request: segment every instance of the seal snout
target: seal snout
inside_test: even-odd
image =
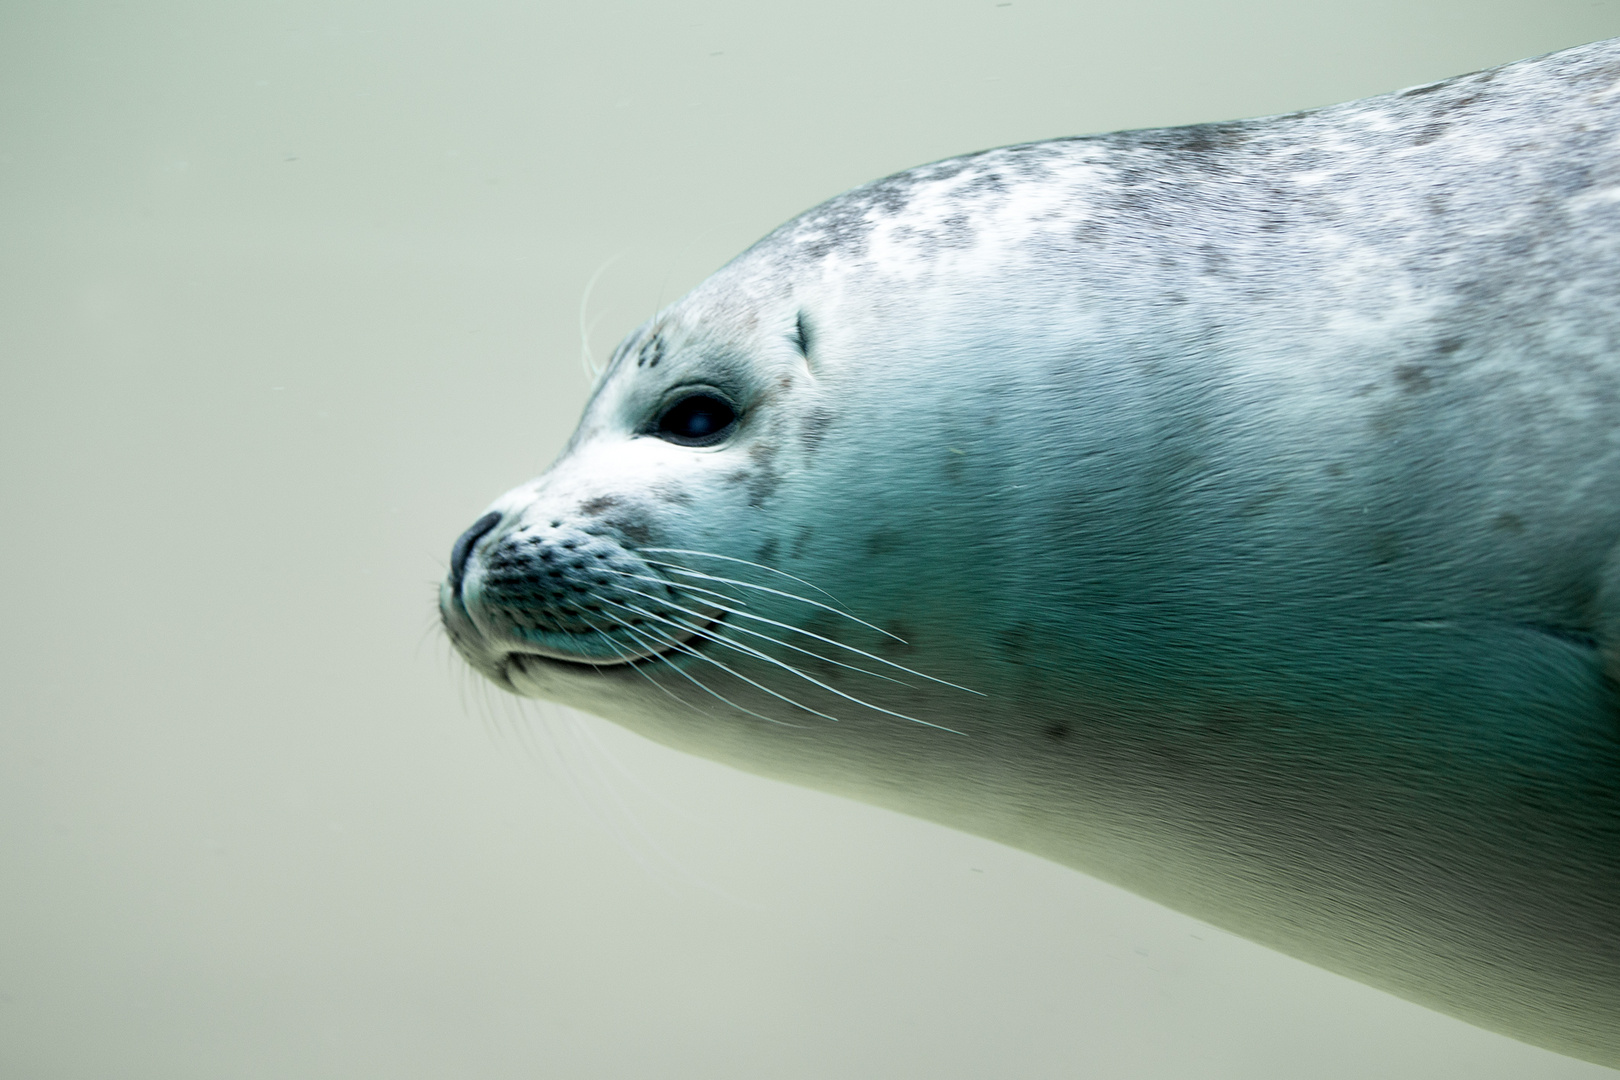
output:
[[[466,565],[476,543],[495,528],[502,521],[502,515],[496,511],[490,511],[481,517],[457,539],[452,549],[449,572],[451,587],[453,591],[459,592],[465,573]]]
[[[475,665],[502,670],[514,660],[540,659],[599,667],[612,667],[691,648],[686,643],[705,632],[716,616],[710,605],[696,603],[652,565],[613,537],[590,528],[557,521],[515,527],[491,538],[504,518],[492,511],[461,536],[453,550],[447,589],[454,602],[446,607],[446,624],[465,622],[472,635],[452,633],[452,639]]]

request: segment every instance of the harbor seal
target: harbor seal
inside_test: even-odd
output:
[[[921,816],[1038,853],[1295,956],[1505,1034],[1594,1062],[1620,1067],[1620,39],[1345,105],[1285,116],[1023,144],[926,165],[845,193],[779,228],[625,339],[600,377],[576,433],[547,474],[502,496],[455,545],[439,602],[447,635],[470,664],[506,690],[578,706],[687,752]]]

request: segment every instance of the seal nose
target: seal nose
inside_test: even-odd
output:
[[[451,588],[459,593],[467,561],[475,544],[499,524],[503,516],[498,512],[492,511],[482,516],[467,530],[458,539],[453,546],[450,563]]]

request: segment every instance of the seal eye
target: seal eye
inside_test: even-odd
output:
[[[691,394],[677,401],[661,415],[657,422],[656,433],[660,438],[683,445],[704,446],[715,444],[724,438],[737,421],[736,413],[728,403],[712,394],[699,392]]]

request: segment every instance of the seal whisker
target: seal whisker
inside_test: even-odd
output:
[[[721,554],[691,549],[652,547],[646,547],[638,550],[645,552],[692,555],[726,561],[761,569],[787,578],[823,594],[837,603],[843,604],[836,596],[804,579],[767,565]]]
[[[695,586],[671,582],[666,578],[661,578],[650,575],[637,574],[608,567],[601,567],[605,571],[628,579],[637,580],[679,589],[686,592],[700,592],[746,607],[746,602],[740,599],[718,591]]]
[[[644,638],[651,633],[675,651],[679,651],[717,667],[721,670],[792,706],[834,722],[839,722],[839,718],[812,708],[782,694],[737,672],[727,665],[704,654],[684,641],[655,628],[630,631]],[[783,726],[801,727],[764,716],[729,701],[717,693],[693,680],[698,686],[741,711]],[[692,631],[692,628],[670,620],[658,619],[682,630]],[[620,605],[645,617],[658,618],[627,605]],[[673,666],[665,657],[665,663],[682,675],[688,674]],[[699,629],[698,634],[707,637],[712,637]]]
[[[842,642],[793,625],[753,613],[734,609],[721,604],[713,604],[716,608],[739,617],[763,623],[806,636],[924,680],[983,697],[987,696],[982,692],[932,676]],[[748,632],[834,664],[903,685],[909,685],[892,678],[838,661],[820,654],[791,645],[784,641],[750,631],[740,626],[733,629]],[[610,571],[621,575],[664,584],[670,583],[642,575],[632,575],[622,571]],[[624,591],[661,603],[668,602],[648,593],[628,589]],[[681,589],[686,590],[692,587],[681,585]],[[713,596],[712,590],[692,590],[710,592]],[[688,610],[688,614],[700,614]]]
[[[782,694],[736,671],[727,665],[690,646],[690,638],[683,640],[653,627],[647,627],[645,632],[656,634],[674,648],[717,667],[729,674],[789,704],[837,723],[839,718],[812,708]],[[673,627],[692,636],[715,641],[745,653],[752,652],[761,659],[772,661],[770,657],[727,639],[719,638],[705,627],[689,625],[680,621],[664,617],[629,604],[605,598],[601,602],[622,608],[646,619]],[[790,672],[794,670],[788,665],[773,661]]]
[[[601,375],[603,368],[595,362],[590,343],[590,333],[596,323],[587,324],[588,307],[590,298],[595,286],[606,271],[618,260],[619,256],[615,254],[602,264],[589,279],[581,298],[579,312],[579,324],[582,365],[588,378],[593,382]]]
[[[628,666],[634,670],[655,687],[680,704],[681,699],[668,688],[651,677],[642,665],[633,662],[633,658],[618,646],[607,631],[600,630],[596,631],[608,648],[618,656]],[[621,628],[628,634],[636,635],[636,631],[624,620],[605,612]]]
[[[798,726],[759,713],[737,704],[715,691],[687,672],[664,660],[664,666],[686,679],[699,689],[727,705],[744,713],[769,722],[786,726]],[[611,613],[605,613],[629,634],[634,636],[650,647],[655,647],[659,642]],[[650,673],[638,664],[630,664],[636,671],[678,703],[685,704],[667,687],[653,679]],[[599,631],[607,641],[609,648],[622,657],[626,656],[605,632]],[[676,643],[676,647],[697,656],[696,650],[684,648],[684,643]]]
[[[675,564],[648,559],[648,564],[668,567],[672,573],[738,586],[776,595],[803,603],[845,618],[903,644],[907,644],[903,638],[838,608],[794,594],[749,582],[708,574]]]
[[[853,671],[909,688],[910,685],[897,679],[828,657],[764,633],[739,626],[733,626],[731,629],[753,636],[813,658]],[[698,619],[705,618],[701,612],[639,590],[631,589],[623,589],[625,593],[642,597],[670,607]],[[792,630],[796,628],[757,616],[751,617]],[[722,610],[742,616],[748,616],[743,612],[734,612],[730,609],[716,604]],[[711,631],[709,635],[720,641],[722,636]],[[829,644],[840,645],[837,641],[828,641]]]
[[[866,701],[818,679],[781,660],[759,650],[716,634],[702,626],[691,626],[674,619],[673,624],[696,635],[737,650],[780,668],[799,678],[848,701],[872,710],[925,726],[961,735],[967,734],[961,731],[910,716]],[[643,617],[665,622],[671,622],[630,605],[621,605]],[[792,703],[813,712],[801,703]]]

